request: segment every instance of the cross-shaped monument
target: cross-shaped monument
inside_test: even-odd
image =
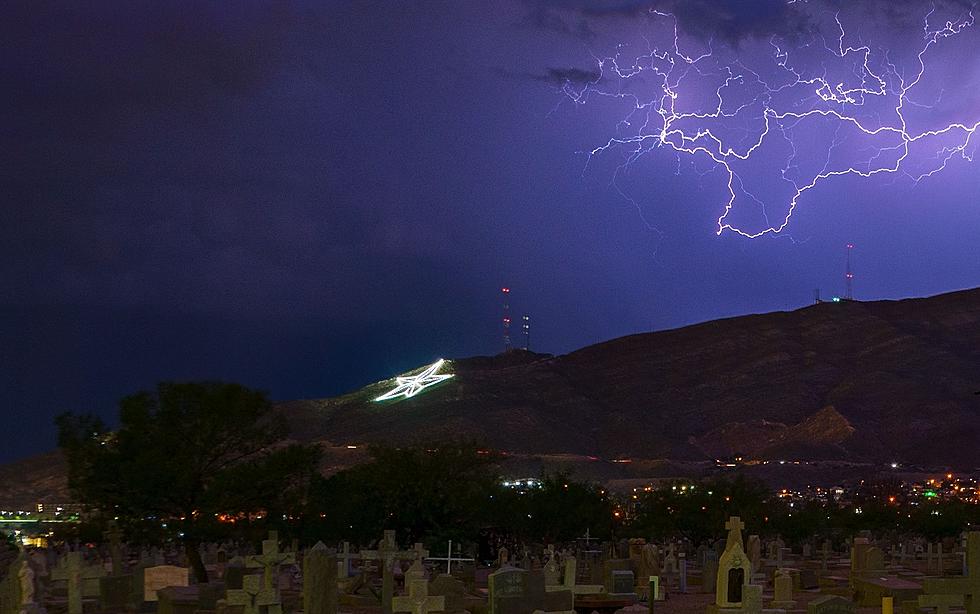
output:
[[[119,576],[123,574],[124,561],[123,560],[123,550],[121,540],[123,534],[119,529],[117,525],[113,522],[110,526],[109,530],[104,533],[104,537],[109,540],[109,549],[112,565],[112,576]]]
[[[393,612],[408,612],[412,614],[428,614],[431,612],[440,612],[445,610],[445,596],[432,596],[428,595],[428,582],[424,579],[413,579],[409,585],[409,594],[405,596],[394,597],[392,601],[392,608]]]
[[[924,596],[939,595],[955,595],[962,596],[967,614],[980,614],[980,531],[973,531],[968,534],[967,557],[969,575],[961,577],[927,578],[923,581]]]
[[[724,527],[729,531],[726,543],[726,549],[737,543],[741,547],[743,546],[741,532],[745,527],[745,525],[737,515],[729,518]]]
[[[83,589],[82,584],[85,579],[104,576],[104,571],[101,567],[91,566],[84,566],[81,552],[74,551],[67,554],[63,564],[52,570],[51,575],[51,580],[67,580],[68,614],[83,614],[82,601]]]
[[[261,608],[266,608],[267,614],[282,614],[281,606],[274,591],[263,587],[263,583],[256,574],[249,574],[242,577],[243,589],[232,589],[227,591],[225,602],[229,605],[244,606],[243,614],[259,614]]]
[[[341,550],[336,554],[337,562],[338,578],[348,578],[350,575],[351,561],[355,559],[360,559],[359,555],[350,551],[350,545],[348,541],[343,541]]]
[[[264,583],[263,590],[274,590],[273,579],[280,565],[289,564],[296,564],[295,555],[292,553],[283,553],[279,551],[278,540],[278,533],[275,531],[269,531],[269,539],[262,541],[262,554],[248,556],[246,560],[246,567],[251,568],[263,568],[263,577]]]
[[[360,558],[366,560],[378,560],[382,571],[382,608],[383,614],[392,614],[391,604],[394,593],[394,579],[392,569],[395,560],[415,560],[417,556],[417,550],[399,552],[394,530],[385,530],[384,535],[376,550],[361,551]]]
[[[448,551],[446,557],[431,557],[426,559],[430,561],[443,561],[447,562],[447,575],[451,575],[452,565],[453,562],[472,562],[475,560],[471,558],[464,558],[460,556],[454,557],[452,550],[453,540],[448,540]],[[459,554],[459,547],[457,547],[457,554]]]

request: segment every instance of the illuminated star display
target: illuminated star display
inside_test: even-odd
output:
[[[453,374],[437,374],[445,362],[443,358],[427,367],[417,375],[411,376],[397,376],[396,381],[396,387],[373,400],[377,401],[384,401],[399,398],[409,398],[434,385],[453,377]]]

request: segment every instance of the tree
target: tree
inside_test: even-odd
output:
[[[473,444],[464,442],[400,447],[375,446],[370,449],[371,461],[345,470],[317,483],[311,506],[311,516],[320,517],[318,537],[329,540],[349,538],[364,544],[376,539],[384,528],[395,529],[409,541],[427,539],[439,542],[445,539],[463,540],[475,536],[488,516],[488,508],[499,488],[493,457]]]
[[[281,513],[301,509],[311,477],[316,473],[320,452],[318,447],[283,443],[288,430],[282,416],[275,412],[265,393],[231,383],[197,382],[189,383],[160,383],[154,392],[142,391],[120,401],[120,429],[111,433],[99,419],[89,415],[64,414],[58,417],[59,444],[68,459],[70,489],[78,501],[137,526],[149,522],[176,526],[198,581],[207,582],[207,574],[197,549],[207,528],[220,514]]]

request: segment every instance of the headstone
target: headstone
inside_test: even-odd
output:
[[[534,610],[528,610],[524,605],[529,596],[528,571],[506,566],[488,576],[489,593],[488,600],[488,608],[489,614],[524,614]]]
[[[702,573],[702,593],[711,594],[715,593],[717,581],[718,567],[718,560],[706,559]]]
[[[741,610],[741,614],[762,614],[762,586],[749,584],[743,587],[743,602]]]
[[[963,597],[967,614],[980,614],[980,531],[971,531],[967,537],[967,567],[970,574],[962,577],[927,578],[922,582],[925,595],[958,595]]]
[[[807,605],[807,614],[854,614],[856,610],[856,605],[852,602],[840,596],[830,595],[826,595],[818,598]]]
[[[684,553],[680,553],[678,561],[679,571],[679,592],[683,594],[687,593],[687,562]]]
[[[414,551],[403,552],[398,550],[395,531],[391,530],[385,530],[377,549],[372,551],[361,551],[360,558],[370,560],[377,560],[382,572],[382,614],[392,614],[391,605],[394,594],[394,586],[393,565],[396,560],[413,560],[418,558],[418,552]]]
[[[82,614],[82,602],[83,596],[92,596],[98,595],[97,587],[95,595],[91,595],[86,588],[86,582],[95,581],[97,584],[99,578],[105,575],[105,570],[100,566],[86,566],[83,561],[81,553],[76,551],[68,553],[59,566],[52,570],[51,576],[52,580],[67,580],[68,614]]]
[[[497,568],[503,567],[509,564],[509,552],[506,547],[502,547],[498,549],[497,564]]]
[[[114,575],[99,579],[100,585],[100,596],[99,600],[102,608],[114,610],[124,608],[131,602],[131,593],[133,578],[131,575]]]
[[[278,533],[274,531],[269,531],[269,538],[262,541],[262,555],[252,555],[246,558],[246,568],[263,568],[263,588],[267,591],[275,589],[273,579],[277,575],[279,566],[289,564],[296,564],[295,556],[292,552],[286,553],[280,552],[278,542]]]
[[[224,601],[227,605],[242,606],[242,614],[281,614],[282,609],[275,591],[264,588],[264,580],[257,575],[245,575],[243,579],[243,588],[228,590]]]
[[[193,614],[200,610],[199,594],[197,586],[191,587],[168,587],[160,589],[157,593],[158,603],[157,614]]]
[[[570,555],[565,557],[564,562],[564,569],[563,586],[568,589],[573,591],[576,585],[577,575],[577,559],[573,556]]]
[[[612,580],[610,593],[610,597],[618,598],[621,596],[629,596],[635,598],[634,590],[635,582],[633,572],[629,570],[617,570],[612,572]]]
[[[935,609],[936,614],[949,614],[950,607],[962,607],[965,603],[964,595],[920,595],[918,598],[918,607],[925,608]]]
[[[751,564],[742,547],[741,531],[745,526],[738,517],[731,517],[725,526],[729,531],[725,550],[719,559],[718,566],[716,588],[716,605],[720,608],[737,608],[742,606],[744,587],[748,586],[749,578],[751,574]]]
[[[750,562],[750,574],[757,573],[761,567],[761,542],[758,535],[750,535],[747,540],[746,544],[745,551]]]
[[[223,577],[224,583],[229,590],[240,590],[243,586],[243,578],[245,574],[245,562],[242,557],[236,556],[228,561]]]
[[[443,612],[445,608],[445,597],[429,595],[428,590],[428,583],[424,578],[412,580],[409,586],[409,595],[392,598],[392,612],[407,612],[413,614],[428,614],[432,612]]]
[[[778,609],[794,609],[796,602],[793,598],[793,581],[792,577],[788,571],[784,569],[777,569],[774,581],[774,597],[772,603],[772,607]]]
[[[322,542],[318,542],[315,546],[308,551],[303,560],[303,608],[304,614],[336,614],[338,605],[337,584],[338,561],[335,557],[331,556],[327,548]]]
[[[144,601],[151,602],[157,601],[157,591],[164,588],[173,586],[184,587],[189,585],[189,568],[167,565],[161,565],[162,566],[149,567],[144,570]]]
[[[491,574],[488,578],[489,593],[488,606],[488,614],[531,614],[536,610],[542,610],[546,612],[566,612],[573,609],[573,596],[570,590],[545,591],[543,574],[539,571],[527,571],[510,567],[506,567]]]
[[[811,569],[804,569],[800,571],[800,588],[804,590],[811,590],[820,588],[819,581],[817,573]]]
[[[449,575],[443,574],[435,578],[429,585],[429,594],[433,596],[440,596],[445,598],[444,605],[444,611],[448,614],[462,614],[465,610],[465,598],[466,590],[463,582]]]

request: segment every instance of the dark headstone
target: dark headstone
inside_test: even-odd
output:
[[[436,578],[430,583],[428,594],[434,596],[443,596],[445,599],[445,607],[444,612],[447,614],[459,614],[465,610],[465,587],[463,582],[449,575],[443,574]]]
[[[819,589],[819,582],[817,574],[814,570],[806,569],[800,570],[800,588],[804,590]]]
[[[101,605],[104,609],[111,610],[125,609],[131,601],[131,597],[133,588],[133,576],[129,575],[122,575],[118,576],[111,576],[99,578],[100,595],[99,600]]]
[[[199,608],[199,594],[197,586],[193,586],[181,587],[175,586],[161,589],[157,591],[158,603],[157,614],[195,614]]]
[[[854,614],[856,610],[856,605],[852,602],[840,596],[829,595],[818,598],[809,604],[807,610],[807,614]]]

